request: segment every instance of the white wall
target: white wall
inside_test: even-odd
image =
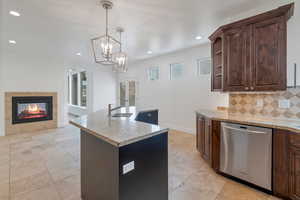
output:
[[[4,101],[3,96],[4,92],[9,92],[13,91],[22,92],[58,92],[58,124],[60,127],[68,124],[68,118],[67,114],[68,110],[67,95],[67,74],[69,66],[76,66],[81,69],[83,68],[77,66],[84,66],[88,73],[89,82],[88,101],[88,105],[87,113],[106,108],[108,103],[114,103],[116,98],[116,78],[110,67],[103,67],[90,62],[74,62],[78,64],[66,64],[63,57],[49,52],[24,51],[15,46],[10,50],[1,55],[0,82],[0,104],[1,108],[0,117],[1,128],[0,136],[4,134],[4,128],[3,124],[4,120]]]
[[[228,95],[215,92],[211,92],[210,75],[197,76],[197,64],[196,60],[200,58],[210,57],[210,45],[206,44],[201,46],[150,59],[139,62],[129,66],[129,72],[125,75],[120,75],[119,80],[130,79],[135,79],[139,82],[138,93],[138,106],[142,109],[155,108],[159,108],[159,118],[160,124],[165,125],[171,128],[188,132],[195,133],[195,110],[200,108],[205,109],[216,109],[217,106],[228,106]],[[184,64],[184,77],[180,80],[169,80],[169,74],[170,64],[179,62]],[[160,69],[160,80],[156,81],[147,81],[147,67],[158,66]]]
[[[65,106],[66,100],[65,96],[64,63],[58,58],[48,54],[47,55],[34,53],[34,55],[31,53],[22,51],[22,55],[17,49],[14,51],[7,53],[3,57],[3,70],[2,68],[3,79],[2,81],[4,85],[3,92],[58,92],[58,125],[62,126],[66,124],[65,113]],[[2,113],[5,111],[3,109]]]
[[[93,111],[97,111],[103,109],[107,109],[109,103],[110,104],[115,104],[116,102],[116,93],[117,95],[116,88],[117,88],[116,83],[116,74],[111,72],[112,71],[110,67],[109,66],[107,70],[97,70],[93,72],[93,89],[92,87],[93,95]]]
[[[2,88],[3,90],[3,71],[2,73],[3,66],[2,61],[3,63],[3,57],[1,52],[3,52],[2,46],[0,44],[0,136],[4,135],[4,121],[3,112],[4,108],[3,101],[4,103],[3,93]],[[0,1],[0,29],[2,28],[3,24],[3,5],[3,1]],[[3,41],[3,35],[1,30],[0,33],[0,42]]]
[[[3,64],[2,66],[3,58],[1,53],[0,54],[0,136],[4,135],[4,111],[3,113],[4,107],[4,101],[3,90],[4,86],[3,79]],[[1,48],[0,51],[1,52]]]

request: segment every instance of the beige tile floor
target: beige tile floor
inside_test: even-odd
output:
[[[0,200],[80,200],[80,139],[79,130],[72,126],[57,129],[5,137],[0,137]],[[276,198],[237,183],[216,174],[203,162],[195,148],[195,136],[189,134],[171,131],[169,137],[169,200],[275,200]]]

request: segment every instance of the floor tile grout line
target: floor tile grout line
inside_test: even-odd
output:
[[[10,200],[14,199],[12,194],[11,194],[13,191],[13,187],[11,187],[11,184],[14,183],[13,179],[14,177],[12,172],[14,172],[11,167],[14,162],[13,163],[15,152],[14,145],[16,145],[21,143],[23,142],[19,140],[20,138],[15,139],[20,142],[13,143],[12,139],[9,143],[9,160],[8,158],[9,163],[9,167],[8,174],[9,178],[8,182],[9,186],[9,195],[8,199]],[[45,159],[43,159],[43,160],[45,167],[45,173],[48,173],[50,180],[50,185],[47,185],[53,187],[53,191],[57,192],[57,198],[60,200],[64,200],[64,195],[63,191],[60,192],[59,188],[60,188],[58,184],[56,186],[56,183],[58,183],[62,182],[70,177],[74,176],[75,175],[70,175],[63,178],[61,178],[56,181],[54,181],[54,177],[49,169],[51,169],[49,165],[49,168]],[[218,200],[223,197],[228,197],[226,193],[223,192],[228,190],[229,189],[224,186],[227,184],[232,181],[225,179],[225,183],[219,191],[215,193],[215,196],[210,199],[214,200]],[[182,181],[182,184],[177,187],[176,187],[171,191],[169,192],[171,193],[178,190],[182,185],[186,184],[187,180],[191,178],[193,176],[192,174],[188,176]],[[70,156],[73,161],[77,162],[75,158],[70,151],[66,151],[66,154]],[[203,172],[211,173],[213,171],[208,171],[206,170],[206,166],[204,162],[203,164],[202,162],[198,164],[205,166],[205,168],[201,169],[200,171],[205,170]],[[271,200],[272,195],[267,195],[267,196],[262,199],[266,200]],[[179,155],[181,151],[185,151],[185,150],[180,148],[180,150],[177,150]],[[42,187],[40,187],[34,190],[38,190],[42,188],[45,188],[46,186]],[[198,165],[194,166],[194,162],[192,167],[197,167]],[[252,188],[254,192],[258,192],[257,191]],[[33,136],[29,138],[33,139]],[[198,173],[199,171],[197,170],[198,171],[194,173]],[[184,154],[179,156],[182,156],[186,154]],[[22,137],[21,140],[24,139]]]
[[[63,200],[63,198],[60,192],[56,187],[56,183],[53,178],[52,174],[51,174],[49,169],[46,163],[46,160],[45,162],[45,166],[47,170],[47,172],[50,178],[52,186],[53,186],[58,195],[60,200]]]

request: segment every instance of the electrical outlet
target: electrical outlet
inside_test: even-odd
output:
[[[286,109],[290,108],[290,100],[283,99],[285,100],[280,100],[278,101],[279,107],[279,108]]]
[[[258,99],[256,102],[256,107],[263,107],[264,104],[262,99]]]
[[[135,162],[133,161],[128,163],[124,165],[123,166],[123,175],[126,174],[135,169]]]

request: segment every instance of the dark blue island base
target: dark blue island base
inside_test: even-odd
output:
[[[83,200],[168,200],[168,134],[167,132],[120,147],[115,146],[97,137],[82,130],[81,133],[81,189]]]

